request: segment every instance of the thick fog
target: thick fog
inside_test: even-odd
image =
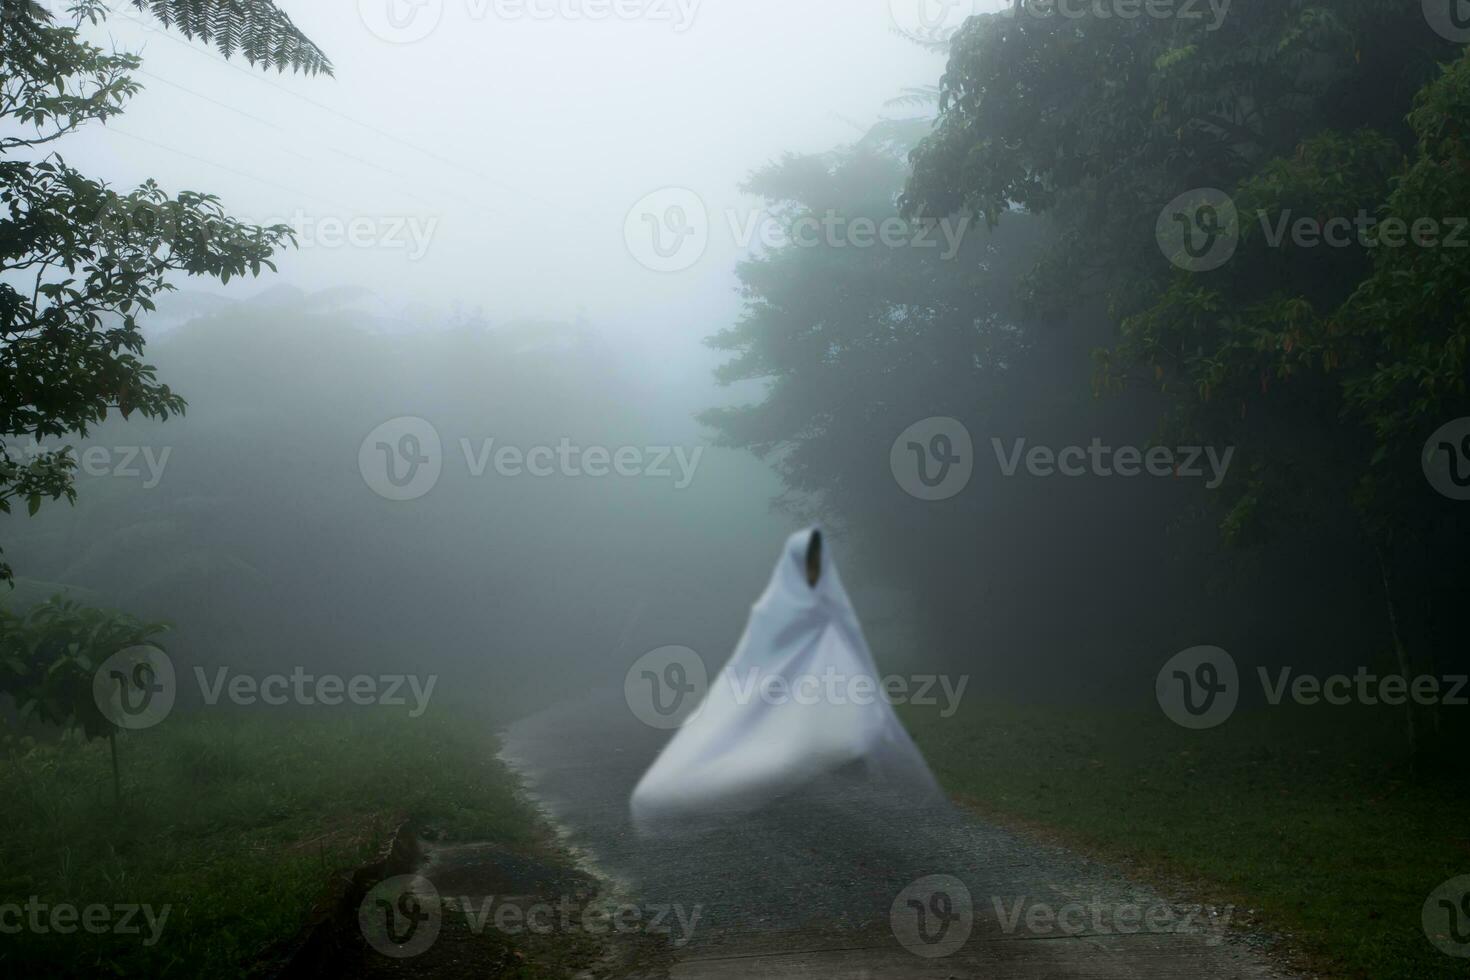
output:
[[[367,0],[340,5],[282,3],[295,22],[334,58],[335,79],[261,72],[166,30],[131,8],[120,10],[107,27],[118,46],[144,53],[143,91],[122,120],[84,133],[66,147],[69,160],[127,186],[152,176],[171,189],[208,189],[244,218],[301,225],[303,249],[282,257],[274,282],[309,288],[369,286],[393,309],[414,303],[484,309],[491,318],[592,316],[626,341],[695,339],[738,309],[732,291],[733,262],[742,251],[722,213],[757,210],[762,203],[737,189],[751,170],[786,152],[821,152],[860,136],[905,87],[934,84],[944,59],[899,35],[887,0],[784,3],[773,0],[637,0],[600,17],[564,0]],[[668,187],[693,190],[720,219],[703,260],[678,276],[650,272],[629,253],[624,221],[640,198]],[[359,244],[338,245],[331,222],[371,221]]]
[[[66,160],[123,190],[154,178],[168,191],[206,190],[243,221],[293,226],[300,247],[276,254],[277,272],[228,284],[186,279],[143,324],[160,377],[190,401],[187,416],[164,423],[114,418],[81,441],[80,501],[5,522],[23,604],[58,590],[174,624],[167,647],[187,665],[307,665],[320,670],[431,669],[446,675],[439,697],[466,697],[542,701],[617,679],[635,656],[659,644],[689,645],[716,663],[726,655],[794,517],[771,508],[782,487],[769,468],[746,453],[716,447],[696,412],[760,398],[760,385],[717,387],[706,338],[734,323],[741,309],[735,263],[758,251],[772,221],[765,201],[740,189],[752,172],[788,154],[820,153],[857,140],[878,120],[929,111],[892,103],[909,88],[933,85],[944,58],[911,39],[887,1],[675,0],[582,9],[577,3],[378,2],[281,5],[334,60],[335,77],[263,72],[182,37],[124,3],[90,37],[142,55],[141,91],[120,118],[69,138]],[[429,493],[408,501],[388,500],[365,480],[359,455],[374,428],[400,418],[427,420],[442,443],[443,472]],[[562,445],[632,450],[653,475],[590,477],[506,477],[490,452]],[[661,270],[642,217],[691,200],[707,214],[698,259]]]
[[[854,369],[810,391],[773,388],[759,369],[716,374],[742,347],[713,350],[707,341],[779,301],[829,317],[864,286],[814,269],[784,300],[741,261],[780,251],[779,216],[788,205],[885,218],[904,187],[907,152],[928,129],[947,55],[942,44],[972,6],[862,0],[651,0],[581,5],[553,0],[367,0],[349,5],[282,4],[334,61],[334,77],[262,71],[181,36],[124,3],[91,36],[142,56],[140,92],[120,117],[67,138],[65,159],[123,189],[154,178],[168,191],[207,190],[244,221],[294,227],[300,247],[277,252],[277,271],[227,284],[186,279],[143,324],[160,378],[190,401],[187,416],[159,422],[116,415],[81,442],[80,500],[3,522],[22,602],[60,590],[176,624],[170,644],[185,664],[317,664],[337,670],[422,668],[443,674],[446,696],[496,699],[523,707],[617,680],[639,654],[666,643],[692,647],[716,665],[728,654],[782,540],[805,520],[828,521],[881,660],[953,665],[992,678],[1095,693],[1101,677],[1146,700],[1159,654],[1204,642],[1237,643],[1272,661],[1310,632],[1318,650],[1384,624],[1371,573],[1316,586],[1297,571],[1304,549],[1372,570],[1362,544],[1331,529],[1353,518],[1326,510],[1264,551],[1223,558],[1210,491],[1190,481],[1009,479],[991,457],[991,440],[1144,446],[1160,435],[1157,399],[1096,399],[1093,350],[1114,338],[1101,306],[1060,321],[1033,310],[1023,332],[1013,295],[1034,264],[1038,219],[1009,214],[999,228],[943,225],[939,258],[874,250],[874,262],[914,261],[931,322],[993,332],[986,349],[955,355],[940,336],[916,344],[926,362],[910,383],[897,364]],[[906,427],[932,417],[968,419],[977,449],[975,484],[959,499],[927,508],[890,469],[890,447]],[[760,402],[772,392],[787,429],[767,432],[755,415],[716,433],[696,415]],[[1334,608],[1343,594],[1360,614],[1321,622],[1293,610]],[[790,450],[818,430],[837,457]],[[837,391],[863,402],[852,414],[828,416]],[[874,306],[903,307],[902,281]]]
[[[1470,679],[1463,615],[1470,549],[1470,0],[0,0],[0,777],[13,830],[0,845],[0,976],[568,976],[1459,977],[1470,947],[1463,752]]]

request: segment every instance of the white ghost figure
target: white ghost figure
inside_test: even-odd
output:
[[[747,812],[809,785],[823,775],[842,770],[844,775],[860,773],[870,784],[891,791],[910,803],[931,804],[941,796],[927,765],[883,694],[880,678],[857,617],[834,563],[823,554],[821,531],[811,529],[790,537],[766,590],[755,604],[736,651],[709,689],[700,707],[677,732],[633,790],[631,803],[635,824],[643,828],[669,819]]]

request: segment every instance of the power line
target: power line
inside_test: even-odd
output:
[[[282,127],[268,120],[211,97],[149,71],[139,68],[137,72],[200,99],[230,111],[287,135],[292,135]],[[292,150],[288,147],[281,147],[284,151],[308,162],[312,162],[309,158]]]
[[[133,21],[152,33],[156,33],[216,61],[255,80],[263,81],[316,107],[360,125],[366,125],[324,105],[276,84],[263,77],[215,56],[199,46],[160,32],[132,16],[115,11],[125,18]],[[189,87],[140,68],[138,72],[186,93],[252,120],[295,139],[303,138],[275,123],[225,102],[202,94]],[[317,140],[317,143],[329,151],[363,166],[410,183],[419,179],[373,162]],[[492,220],[513,218],[510,213],[490,205],[481,205],[461,200],[456,203]],[[399,186],[397,192],[431,207],[441,206]],[[310,163],[317,162],[287,148],[288,153]],[[397,140],[423,153],[433,154],[406,141]],[[210,164],[232,172],[239,172],[205,159]],[[389,134],[384,134],[390,138],[399,139]],[[259,180],[254,175],[244,175]]]
[[[301,138],[275,123],[225,102],[211,97],[144,69],[137,69],[139,73],[168,85],[187,94],[242,116],[295,139]],[[414,178],[374,163],[321,142],[316,141],[328,150],[365,167],[373,169],[401,180],[410,181]],[[434,203],[404,188],[395,188],[400,193],[429,206],[436,206]],[[289,154],[309,163],[318,162],[287,147],[278,147]]]
[[[204,47],[159,30],[140,18],[114,8],[108,8],[112,13],[166,39],[258,82],[266,84],[296,99],[391,141],[411,149],[447,166],[453,167],[519,197],[527,198],[574,218],[587,220],[587,216],[576,213],[559,204],[490,176],[482,172],[348,114],[277,83],[261,72],[247,70]]]
[[[154,147],[274,188],[302,198],[310,198],[315,197],[345,211],[352,210],[349,207],[324,196],[318,196],[229,166],[169,145],[123,130],[112,124],[107,124],[105,130]]]

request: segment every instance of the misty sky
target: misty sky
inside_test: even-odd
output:
[[[749,171],[787,151],[818,152],[849,141],[886,111],[885,103],[907,86],[937,83],[944,61],[896,33],[894,21],[911,18],[905,0],[617,0],[651,12],[642,18],[565,16],[568,0],[284,0],[281,5],[335,60],[336,78],[267,74],[168,32],[121,0],[112,0],[117,13],[104,28],[118,46],[144,55],[143,92],[120,119],[67,140],[60,149],[73,165],[124,187],[153,175],[169,190],[216,191],[241,218],[301,224],[310,245],[280,258],[280,277],[239,287],[245,294],[279,282],[314,289],[345,285],[371,286],[390,303],[481,306],[493,323],[519,316],[573,317],[580,309],[601,326],[657,337],[708,335],[739,312],[732,268],[741,248],[724,217],[728,208],[743,217],[759,203],[736,191]],[[630,253],[623,228],[631,207],[647,194],[666,187],[689,188],[704,200],[712,217],[709,249],[692,268],[671,274],[648,271]],[[356,221],[360,245],[326,244],[333,222]],[[932,17],[956,15],[937,0],[929,0]]]

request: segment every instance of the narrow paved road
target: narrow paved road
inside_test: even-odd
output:
[[[619,900],[646,910],[669,908],[674,938],[683,939],[672,976],[702,980],[769,977],[894,978],[1258,978],[1283,976],[1258,952],[1227,932],[1223,915],[1171,903],[1090,861],[1026,840],[951,808],[919,810],[864,786],[833,780],[752,816],[731,817],[652,836],[634,832],[627,809],[628,794],[669,735],[641,725],[617,693],[556,708],[515,725],[505,734],[503,756],[599,874],[613,881]]]

